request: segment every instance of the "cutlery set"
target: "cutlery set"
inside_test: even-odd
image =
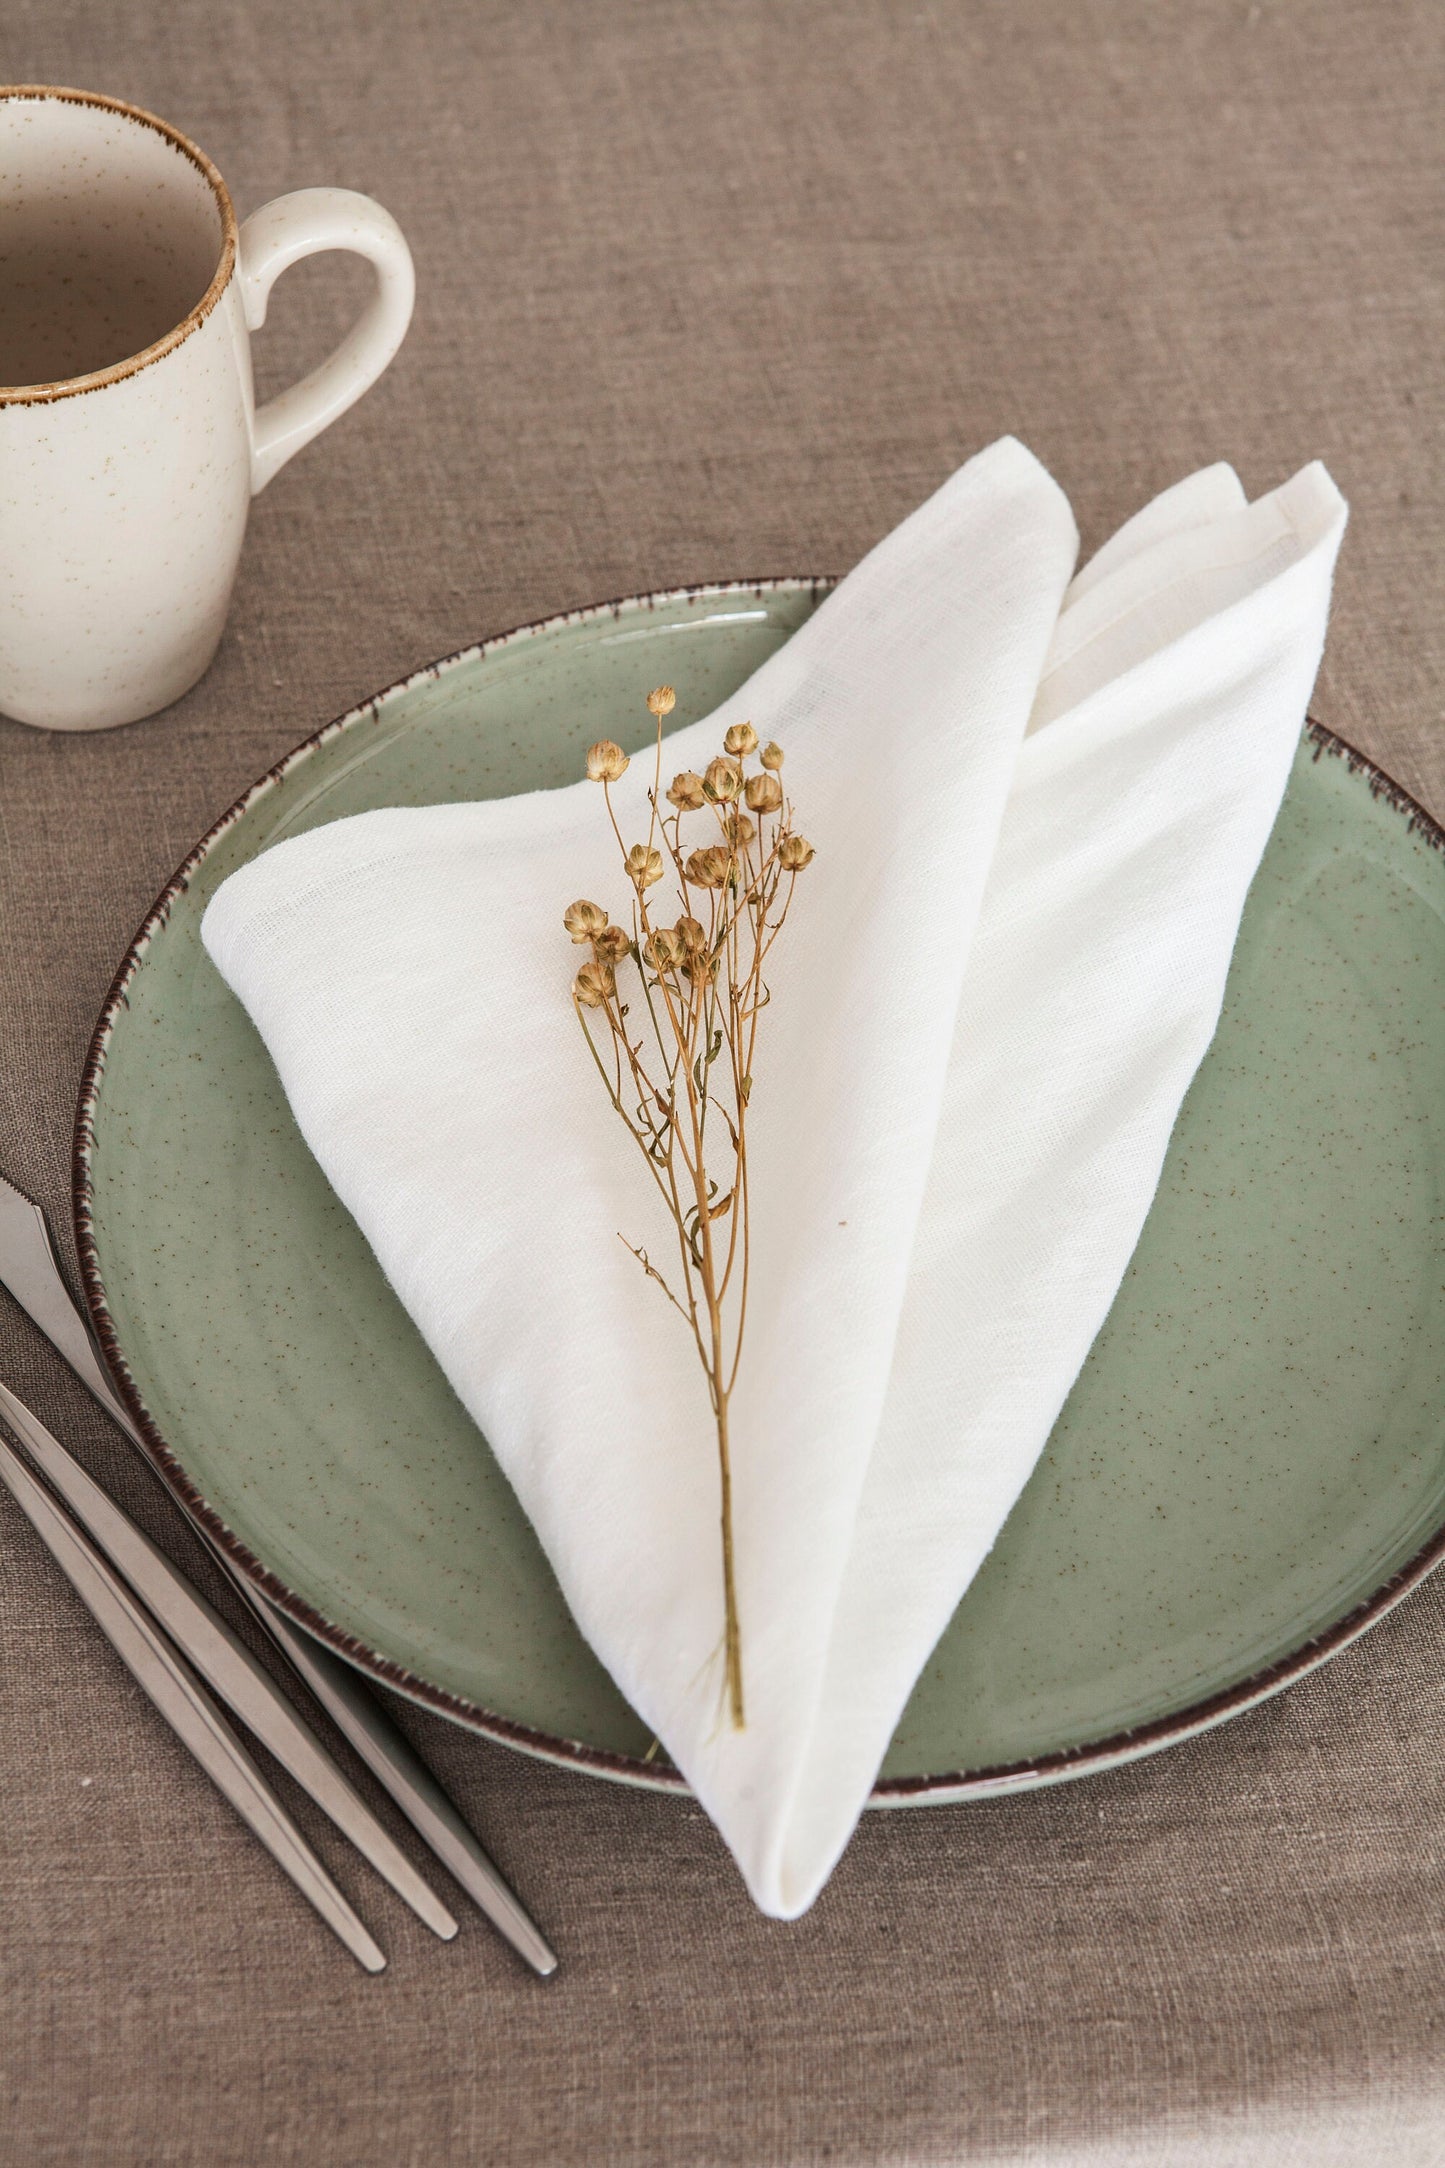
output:
[[[387,1960],[222,1714],[222,1706],[250,1731],[427,1926],[444,1941],[456,1936],[458,1925],[281,1690],[219,1614],[14,1393],[0,1382],[0,1423],[24,1452],[0,1440],[0,1478],[138,1683],[268,1852],[367,1971],[379,1972]],[[442,1789],[357,1675],[278,1612],[211,1540],[211,1551],[272,1642],[448,1872],[535,1973],[545,1977],[557,1967],[555,1954]],[[138,1428],[118,1396],[65,1278],[42,1210],[0,1176],[0,1280],[121,1430],[144,1452]]]

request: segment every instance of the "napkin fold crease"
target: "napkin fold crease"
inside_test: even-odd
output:
[[[578,894],[624,907],[596,786],[348,818],[277,844],[222,884],[202,925],[207,949],[265,1038],[304,1136],[515,1485],[583,1632],[697,1791],[765,1912],[793,1918],[811,1904],[847,1841],[916,1678],[1027,1479],[1119,1286],[1151,1202],[1179,1106],[1216,1026],[1239,917],[1284,789],[1321,650],[1344,504],[1318,465],[1251,507],[1229,467],[1211,467],[1154,500],[1072,580],[1077,537],[1064,496],[1025,448],[1007,439],[975,458],[881,544],[721,710],[669,738],[664,768],[703,767],[733,720],[783,742],[799,822],[817,848],[777,950],[750,1118],[754,1261],[748,1342],[733,1407],[736,1548],[749,1723],[738,1733],[722,1716],[716,1464],[704,1383],[686,1334],[616,1237],[662,1249],[667,1237],[577,1035],[561,910]],[[637,761],[615,794],[624,823],[643,833],[649,762]]]

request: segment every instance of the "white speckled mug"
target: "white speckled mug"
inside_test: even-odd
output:
[[[390,362],[408,326],[415,287],[410,253],[394,219],[365,195],[314,188],[276,199],[238,227],[225,182],[201,150],[161,120],[119,101],[65,88],[0,88],[0,713],[29,724],[67,731],[110,727],[150,714],[182,695],[207,668],[221,636],[251,499],[292,455],[350,406]],[[332,248],[359,252],[376,268],[376,293],[341,346],[306,379],[255,411],[249,346],[277,274],[305,255]]]

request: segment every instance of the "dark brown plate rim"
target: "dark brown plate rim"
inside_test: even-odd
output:
[[[692,600],[829,590],[836,580],[821,575],[710,583],[621,598],[525,624],[432,662],[350,709],[298,744],[244,793],[200,840],[162,890],[126,951],[97,1019],[80,1084],[73,1141],[72,1202],[85,1297],[108,1366],[157,1468],[177,1498],[234,1562],[282,1611],[366,1674],[477,1732],[544,1759],[634,1786],[685,1794],[689,1788],[676,1769],[536,1730],[435,1685],[356,1638],[317,1610],[266,1568],[205,1500],[150,1415],[129,1370],[106,1299],[93,1221],[91,1168],[95,1123],[109,1040],[145,953],[219,838],[299,763],[346,729],[376,718],[385,703],[446,671],[560,628]],[[1013,1764],[878,1780],[869,1805],[941,1804],[1033,1788],[1098,1772],[1183,1741],[1263,1701],[1332,1658],[1392,1610],[1445,1558],[1445,1521],[1413,1557],[1341,1618],[1282,1658],[1225,1689],[1137,1727]],[[1408,792],[1352,745],[1311,717],[1305,727],[1316,758],[1340,758],[1432,848],[1445,855],[1445,830]]]

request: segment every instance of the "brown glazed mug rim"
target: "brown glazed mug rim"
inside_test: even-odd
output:
[[[30,85],[0,85],[0,102],[49,100],[89,106],[120,115],[131,122],[150,128],[186,157],[206,181],[218,205],[222,223],[222,244],[216,268],[203,296],[175,326],[139,352],[101,370],[52,382],[10,387],[0,385],[0,407],[44,404],[98,390],[128,379],[174,350],[204,322],[225,290],[233,274],[238,256],[238,227],[231,196],[222,175],[200,147],[172,125],[137,105],[101,94],[64,86]]]

